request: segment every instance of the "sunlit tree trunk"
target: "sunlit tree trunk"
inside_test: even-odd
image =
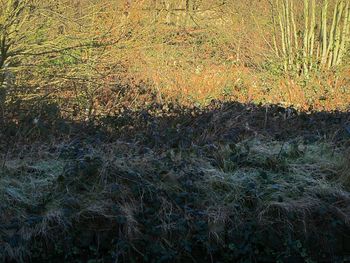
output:
[[[169,24],[173,24],[173,14],[174,4],[173,2],[168,0],[168,1],[165,2],[165,6],[167,14],[166,17],[166,23]]]

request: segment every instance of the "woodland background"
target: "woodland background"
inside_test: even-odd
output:
[[[0,0],[0,262],[153,262],[345,262],[350,256],[350,117],[349,113],[350,95],[350,0],[105,0]]]

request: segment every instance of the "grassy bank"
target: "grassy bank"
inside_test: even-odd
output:
[[[350,117],[349,113],[350,93],[350,0],[251,0],[248,5],[242,0],[126,0],[121,1],[99,0],[0,0],[0,262],[10,262],[295,262],[343,262],[350,256]]]
[[[43,262],[132,262],[279,262],[294,261],[316,262],[342,259],[350,250],[348,245],[350,200],[349,189],[349,135],[346,129],[349,115],[340,113],[325,113],[285,115],[287,111],[279,107],[261,108],[251,105],[228,104],[182,114],[175,111],[154,115],[145,116],[136,114],[125,125],[109,127],[96,133],[97,128],[75,126],[73,134],[11,148],[2,162],[0,181],[1,201],[1,234],[0,253],[3,260]],[[299,127],[295,132],[290,127]]]

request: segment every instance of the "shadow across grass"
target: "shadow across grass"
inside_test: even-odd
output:
[[[44,104],[35,111],[27,110],[25,114],[6,120],[1,132],[1,142],[29,142],[76,138],[88,138],[95,137],[100,140],[109,140],[122,139],[128,141],[137,141],[146,146],[157,147],[185,147],[194,143],[200,145],[216,142],[231,143],[239,142],[243,137],[259,135],[279,140],[287,140],[298,138],[308,141],[315,141],[324,139],[336,142],[348,139],[350,134],[350,112],[335,111],[331,112],[299,112],[292,108],[285,108],[278,105],[265,105],[243,104],[235,102],[226,102],[214,101],[208,106],[203,108],[195,107],[189,108],[171,103],[162,105],[155,103],[139,110],[121,108],[118,113],[107,116],[95,116],[89,120],[74,120],[60,113],[59,106],[53,103]]]
[[[275,105],[263,106],[214,102],[206,108],[185,108],[172,104],[161,105],[155,104],[140,110],[121,109],[115,116],[96,117],[88,122],[73,121],[63,117],[56,105],[47,105],[44,111],[27,114],[26,118],[20,119],[15,116],[7,119],[1,132],[0,209],[0,255],[3,261],[34,262],[156,262],[326,262],[344,259],[349,253],[350,219],[349,168],[350,114],[346,112],[324,112],[302,113]],[[51,116],[48,109],[55,109]]]

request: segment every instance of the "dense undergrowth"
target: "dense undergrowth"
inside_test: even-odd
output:
[[[0,0],[0,262],[308,262],[343,262],[350,256],[350,90],[349,43],[350,21],[350,0],[328,1],[251,0],[248,6],[245,1],[200,0],[135,0],[131,1],[87,0]]]
[[[171,105],[154,105],[143,111],[127,112],[111,119],[99,119],[95,124],[73,123],[63,120],[58,124],[42,120],[42,127],[34,124],[28,130],[21,124],[7,123],[1,142],[3,155],[0,173],[1,210],[0,217],[0,253],[2,261],[43,262],[262,262],[327,262],[345,259],[350,251],[349,242],[350,231],[349,220],[350,209],[349,178],[349,114],[340,112],[307,114],[275,106],[263,107],[233,103],[225,104],[215,103],[206,108],[185,109]],[[60,129],[64,123],[66,128]]]

